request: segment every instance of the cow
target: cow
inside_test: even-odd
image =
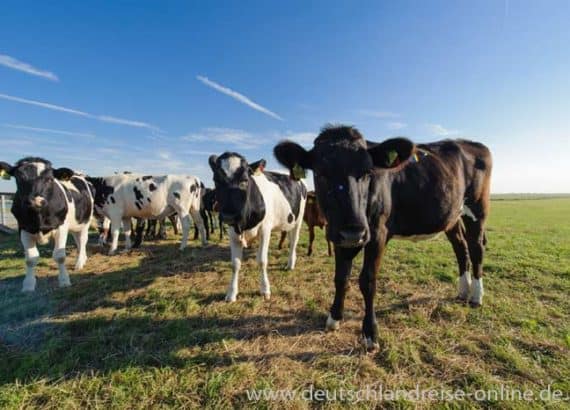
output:
[[[257,258],[260,268],[260,292],[266,300],[270,299],[271,291],[267,273],[268,253],[271,231],[275,229],[288,232],[290,245],[287,269],[294,269],[296,261],[296,248],[303,219],[307,191],[303,181],[293,181],[289,176],[264,170],[266,161],[262,159],[250,165],[243,156],[234,152],[226,152],[219,156],[213,155],[209,157],[209,164],[213,172],[219,211],[222,219],[229,227],[232,268],[232,278],[225,299],[229,302],[235,301],[238,293],[238,277],[241,264],[244,245],[259,236],[259,244]]]
[[[17,221],[21,240],[24,250],[27,269],[23,283],[22,292],[34,292],[36,285],[35,269],[40,257],[36,244],[46,244],[50,238],[54,239],[53,259],[58,263],[59,272],[58,280],[60,288],[70,286],[71,282],[65,266],[67,236],[71,231],[79,252],[74,270],[82,270],[87,260],[86,247],[91,218],[93,214],[94,202],[92,189],[84,177],[67,168],[53,169],[50,161],[37,157],[25,157],[12,166],[5,162],[0,162],[0,172],[15,178],[17,187],[11,210]]]
[[[490,187],[492,160],[490,150],[482,144],[465,140],[449,140],[417,145],[405,138],[393,138],[380,143],[367,141],[355,127],[341,126],[324,126],[309,152],[292,141],[283,141],[274,148],[275,157],[295,175],[300,168],[313,170],[317,197],[328,222],[327,237],[333,242],[335,250],[335,295],[326,324],[327,330],[337,330],[343,315],[344,301],[353,259],[364,248],[364,257],[359,283],[365,304],[365,314],[363,322],[363,342],[370,351],[378,347],[378,332],[374,308],[374,297],[376,289],[376,277],[386,245],[393,238],[423,239],[443,231],[451,243],[459,266],[458,298],[474,307],[481,306],[483,299],[482,263],[484,254],[485,224],[490,208]],[[469,260],[472,265],[473,280],[468,270]]]
[[[177,175],[164,175],[160,176],[123,174],[104,177],[87,177],[87,180],[95,187],[95,208],[98,214],[108,217],[111,223],[112,241],[109,254],[113,255],[117,250],[119,232],[122,221],[125,235],[125,247],[128,251],[132,246],[131,239],[131,218],[142,218],[161,219],[175,213],[179,215],[182,225],[182,238],[180,246],[180,250],[184,249],[187,244],[190,226],[190,215],[199,228],[203,246],[207,244],[203,222],[199,212],[202,195],[202,191],[199,179],[193,176]]]
[[[326,226],[327,222],[320,208],[314,190],[307,193],[307,202],[303,218],[309,229],[308,257],[312,255],[313,248],[313,244],[315,237],[315,232],[314,230],[315,226],[322,229]],[[286,232],[282,232],[279,244],[278,245],[278,249],[282,249],[283,244],[286,237]],[[328,256],[332,256],[331,243],[327,238]]]

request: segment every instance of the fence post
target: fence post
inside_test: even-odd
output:
[[[5,197],[4,195],[0,195],[0,224],[2,225],[6,225],[5,214]]]

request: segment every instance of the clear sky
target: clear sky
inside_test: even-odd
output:
[[[127,170],[145,173],[191,173],[212,184],[207,155],[228,150],[240,152],[251,161],[266,157],[270,168],[277,168],[271,149],[278,140],[289,137],[308,145],[325,122],[341,122],[356,125],[368,139],[377,141],[400,134],[419,142],[463,136],[487,143],[494,155],[493,192],[570,192],[570,0],[447,1],[285,1],[281,2],[131,1],[3,2],[0,17],[0,160],[12,163],[24,156],[35,155],[50,159],[56,167],[66,166],[97,175]],[[14,190],[13,182],[2,181],[0,190]]]

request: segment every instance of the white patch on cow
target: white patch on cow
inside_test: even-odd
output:
[[[458,298],[465,301],[468,299],[470,293],[471,283],[472,285],[471,275],[469,271],[465,271],[459,278],[458,287]]]
[[[483,282],[483,278],[477,279],[474,278],[471,285],[471,292],[470,303],[476,305],[482,305],[483,295],[484,295]]]
[[[340,327],[340,321],[338,320],[333,319],[330,313],[329,314],[326,323],[326,330],[329,331],[335,331],[339,329]]]
[[[462,207],[462,215],[465,215],[469,217],[474,221],[477,221],[477,219],[473,212],[472,211],[468,206],[464,204]]]
[[[221,161],[221,167],[227,177],[231,178],[234,174],[241,166],[241,158],[234,156],[229,156],[231,157],[226,158]]]
[[[46,168],[46,164],[42,162],[31,162],[29,163],[35,167],[37,176],[39,176]]]
[[[430,234],[410,235],[406,236],[402,235],[394,235],[393,238],[396,239],[406,240],[410,241],[415,242],[430,240],[434,240],[440,237],[443,233],[444,232],[438,232]]]

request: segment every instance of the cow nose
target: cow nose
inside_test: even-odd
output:
[[[357,246],[361,245],[365,242],[366,236],[366,229],[361,226],[347,226],[340,230],[339,235],[341,240],[341,244],[347,246]]]
[[[47,203],[47,200],[44,198],[40,196],[34,196],[30,201],[30,205],[35,208],[39,209],[44,207]]]

